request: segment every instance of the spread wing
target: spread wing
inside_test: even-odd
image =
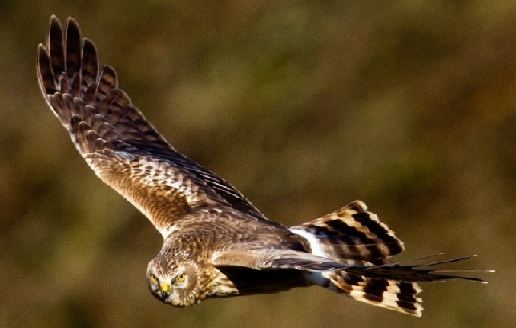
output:
[[[108,66],[99,67],[97,51],[92,41],[81,37],[79,27],[74,19],[68,18],[65,34],[57,17],[52,16],[46,46],[39,44],[37,59],[38,64],[37,71],[39,84],[44,98],[53,112],[68,131],[77,149],[89,165],[101,179],[126,198],[150,219],[157,229],[165,236],[169,227],[173,225],[174,220],[197,206],[224,205],[229,206],[259,220],[266,220],[264,216],[238,191],[228,183],[178,152],[165,140],[132,103],[127,94],[118,87],[118,80],[115,70]]]

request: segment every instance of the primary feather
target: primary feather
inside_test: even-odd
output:
[[[174,224],[174,219],[196,206],[212,204],[225,204],[246,213],[259,220],[265,220],[264,216],[238,191],[228,183],[208,170],[177,152],[132,103],[128,95],[118,87],[118,79],[115,70],[107,65],[99,69],[97,50],[92,41],[82,37],[77,22],[73,19],[68,19],[64,35],[60,22],[52,15],[46,46],[40,44],[38,48],[38,80],[43,96],[54,113],[69,133],[77,149],[100,178],[126,198],[145,214],[162,234],[166,235],[169,227]]]

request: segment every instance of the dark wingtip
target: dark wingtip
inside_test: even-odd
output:
[[[80,38],[80,28],[78,22],[72,17],[68,17],[67,20],[67,35],[79,36],[79,40]]]
[[[47,38],[47,44],[46,48],[49,55],[51,59],[51,65],[56,78],[56,82],[59,75],[63,72],[65,67],[64,62],[63,43],[62,45],[63,38],[62,25],[58,18],[54,14],[50,18],[50,23],[49,32]]]
[[[56,91],[56,88],[47,49],[44,45],[40,43],[37,49],[37,74],[40,87],[44,97],[49,94],[51,94]]]
[[[66,73],[68,78],[73,78],[79,72],[82,59],[82,52],[81,35],[79,26],[77,22],[71,16],[67,20],[66,32],[65,37],[66,42],[65,43]],[[75,93],[79,91],[74,89]]]
[[[77,27],[78,29],[79,25],[77,21],[74,17],[69,16],[67,19],[67,25],[70,25],[71,24]]]
[[[55,31],[57,34],[57,32],[61,34],[62,32],[61,23],[55,14],[50,17],[50,34]]]
[[[60,22],[58,18],[55,14],[52,14],[50,17],[50,24],[56,24],[56,23],[60,24]]]
[[[83,40],[83,57],[84,55],[85,54],[94,55],[96,59],[97,63],[97,67],[98,65],[97,49],[95,44],[93,41],[86,37],[84,37]],[[98,71],[98,66],[97,69]]]
[[[67,20],[67,33],[74,33],[80,37],[80,28],[79,24],[75,18],[73,17],[68,17]]]
[[[84,88],[87,90],[92,83],[96,82],[98,76],[99,68],[98,57],[97,50],[95,44],[91,40],[87,38],[83,38],[83,51],[82,74],[82,83]]]
[[[83,40],[85,45],[88,44],[88,47],[96,48],[95,44],[92,40],[87,37],[83,37]]]
[[[38,67],[40,67],[43,56],[47,56],[47,50],[45,46],[41,43],[39,43],[37,49],[37,63]]]
[[[37,71],[38,79],[40,82],[40,87],[41,85],[41,58],[46,54],[46,50],[45,46],[41,43],[39,43],[37,47],[36,59]]]

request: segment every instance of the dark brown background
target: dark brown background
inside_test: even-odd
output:
[[[124,1],[46,2],[0,1],[0,121],[0,326],[113,326],[234,327],[285,326],[306,327],[329,326],[366,327],[508,327],[516,321],[516,292],[514,241],[516,234],[516,5],[507,1],[219,1],[153,1],[128,3]],[[397,232],[408,248],[402,260],[444,251],[449,256],[479,253],[479,257],[463,266],[498,269],[496,274],[487,275],[490,285],[461,282],[423,286],[426,311],[421,319],[371,307],[315,287],[277,294],[208,301],[191,308],[178,309],[158,303],[148,292],[144,276],[146,265],[161,247],[161,238],[143,216],[93,175],[68,140],[68,136],[44,104],[36,82],[35,63],[36,45],[45,39],[49,15],[55,12],[63,21],[68,15],[77,17],[84,33],[98,44],[102,62],[117,68],[122,86],[157,128],[181,151],[228,179],[270,218],[291,225],[328,213],[357,198],[362,200]]]

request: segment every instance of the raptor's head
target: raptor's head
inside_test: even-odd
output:
[[[191,261],[183,261],[177,262],[161,257],[157,257],[148,263],[147,274],[147,278],[150,290],[156,298],[165,303],[180,307],[185,307],[197,303],[201,300],[202,282],[201,270],[195,262]]]

